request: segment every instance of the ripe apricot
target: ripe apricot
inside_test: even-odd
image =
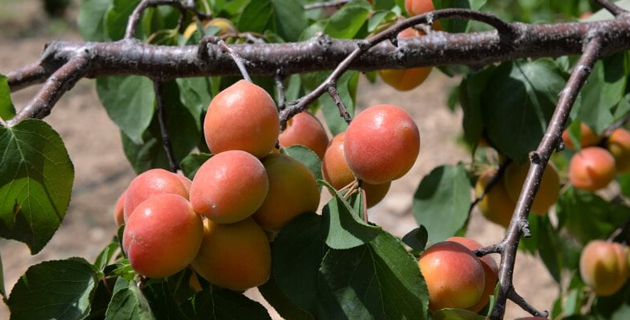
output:
[[[262,88],[248,81],[240,80],[214,97],[210,103],[204,122],[204,135],[209,149],[215,154],[229,150],[242,150],[250,153],[259,158],[269,154],[276,143],[279,133],[279,122],[278,113],[274,102],[270,95]]]
[[[383,81],[394,88],[400,91],[408,91],[418,86],[424,82],[429,75],[433,67],[420,67],[422,68],[400,69],[389,69],[379,70],[378,73]],[[397,37],[398,39],[417,37],[425,34],[412,28],[408,28],[400,32]]]
[[[301,145],[310,149],[316,153],[320,159],[322,159],[328,145],[329,141],[328,137],[322,125],[317,118],[308,112],[304,111],[305,112],[298,113],[287,122],[287,127],[279,136],[279,145],[284,148],[295,145]]]
[[[627,248],[617,243],[608,242],[601,240],[593,240],[586,245],[582,252],[580,259],[580,274],[585,283],[592,288],[596,295],[601,296],[608,296],[617,292],[625,283],[629,274],[627,258]]]
[[[193,180],[190,190],[190,200],[195,211],[216,222],[223,223],[231,223],[242,220],[252,215],[262,204],[269,190],[269,181],[264,167],[260,161],[249,153],[239,150],[231,150],[217,154],[206,161],[198,170]]]
[[[350,124],[346,132],[344,140],[344,155],[349,166],[356,177],[371,184],[382,184],[400,178],[409,171],[415,162],[420,149],[420,136],[418,128],[413,120],[405,110],[392,105],[377,105],[369,108],[360,113]]]
[[[432,0],[405,0],[405,8],[407,12],[410,16],[415,16],[436,10],[433,3]],[[434,21],[432,29],[441,31],[442,29],[438,21]]]
[[[125,223],[124,216],[124,205],[125,197],[127,190],[125,190],[119,197],[117,200],[113,213],[114,221],[116,222],[117,226],[120,226]]]
[[[569,166],[568,176],[570,181],[576,188],[591,191],[596,191],[606,186],[614,179],[616,172],[616,167],[615,160],[611,153],[604,149],[599,147],[588,147],[581,150],[572,157]]]
[[[201,245],[203,233],[203,224],[199,215],[193,211],[192,207],[186,199],[176,194],[162,194],[150,198],[138,205],[127,221],[123,236],[123,248],[127,255],[132,266],[136,272],[150,278],[160,278],[172,275],[180,271],[190,264],[197,254]]]
[[[606,147],[615,159],[616,167],[617,172],[624,173],[630,171],[630,132],[624,129],[616,129],[610,135],[606,142]]]
[[[531,211],[540,215],[544,215],[558,200],[560,192],[560,182],[557,170],[552,163],[548,163],[543,174],[539,188],[531,207]],[[530,164],[523,165],[513,162],[506,168],[503,178],[504,183],[508,196],[515,202],[517,201],[529,170]]]
[[[307,167],[297,160],[284,154],[271,154],[264,158],[262,162],[266,171],[269,182],[269,191],[261,206],[256,211],[253,215],[253,218],[264,230],[277,231],[282,228],[294,218],[304,212],[315,212],[318,207],[320,199],[320,191],[314,175]]]
[[[580,134],[581,146],[582,148],[590,146],[594,146],[598,144],[601,139],[589,126],[582,122],[580,125]],[[569,136],[568,130],[563,130],[562,136],[563,142],[567,149],[572,150],[576,149]]]
[[[269,279],[271,268],[271,250],[264,230],[250,218],[246,219],[232,224],[219,224],[206,219],[204,223],[203,241],[200,249],[192,264],[195,271],[210,283],[233,290],[244,290],[264,284]]]
[[[325,180],[332,185],[335,189],[339,190],[346,186],[355,180],[354,176],[344,157],[344,142],[345,132],[341,132],[332,139],[324,155],[322,163],[322,173]],[[367,208],[371,208],[382,200],[388,192],[391,182],[374,185],[363,181],[362,187],[365,191],[366,197]]]
[[[516,204],[508,195],[502,178],[495,182],[495,183],[478,203],[477,206],[486,219],[490,221],[506,228],[509,226]],[[477,197],[481,195],[498,171],[495,169],[491,169],[483,172],[479,177],[475,186],[475,194]]]
[[[433,312],[445,308],[469,308],[476,305],[484,292],[485,282],[484,270],[479,259],[467,248],[461,244],[450,241],[444,241],[433,245],[423,252],[419,260],[419,266],[426,282],[429,294],[429,309]]]
[[[493,295],[498,278],[498,273],[499,269],[495,260],[488,255],[479,258],[484,271],[485,281],[484,292],[476,305],[468,308],[468,310],[476,313],[482,310],[488,303],[490,299],[489,297]],[[451,237],[445,240],[460,243],[472,251],[482,248],[481,244],[475,240],[463,237]]]
[[[188,188],[182,181],[182,176],[176,174],[163,169],[152,169],[144,172],[134,178],[128,186],[124,202],[124,220],[127,221],[138,205],[149,198],[158,195],[170,193],[179,195],[187,199],[189,195]]]

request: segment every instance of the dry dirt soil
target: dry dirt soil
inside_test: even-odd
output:
[[[9,292],[20,276],[32,265],[42,261],[81,256],[92,262],[103,247],[110,241],[116,229],[111,213],[117,198],[135,175],[123,154],[119,132],[97,99],[93,80],[82,80],[59,101],[51,115],[45,119],[63,138],[76,170],[71,204],[62,225],[45,249],[33,256],[24,244],[9,240],[0,240],[0,252],[4,264],[5,286]],[[450,112],[445,103],[447,90],[458,81],[434,71],[426,83],[411,92],[399,93],[380,83],[372,84],[362,80],[359,90],[359,108],[365,108],[371,105],[385,103],[399,105],[410,112],[421,130],[422,146],[419,158],[410,173],[392,184],[390,192],[384,201],[369,212],[370,219],[398,237],[418,226],[410,213],[412,197],[421,179],[437,165],[470,162],[470,155],[457,141],[461,128],[461,112]],[[5,73],[36,60],[46,44],[55,39],[81,41],[75,26],[76,7],[65,21],[47,19],[40,8],[40,1],[1,0],[0,9],[0,73]],[[515,274],[515,285],[518,292],[539,309],[549,309],[557,294],[553,281],[544,267],[533,257],[519,253]],[[472,217],[467,235],[486,245],[498,242],[504,234],[504,229],[489,223],[475,210]],[[12,99],[18,109],[24,106],[39,88],[35,87],[12,93]],[[528,315],[518,307],[510,303],[505,319]],[[0,302],[0,319],[9,319],[9,309]],[[248,295],[255,298],[259,296],[253,289]]]

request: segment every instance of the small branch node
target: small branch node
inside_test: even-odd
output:
[[[537,165],[541,164],[542,158],[542,157],[538,152],[534,151],[529,153],[529,159],[531,163]]]
[[[340,97],[336,88],[336,83],[334,82],[328,87],[328,91],[330,95],[339,109],[340,115],[348,124],[352,121],[352,118]]]
[[[278,109],[282,111],[285,107],[286,99],[285,95],[284,80],[285,77],[281,69],[278,69],[275,76],[274,75],[274,80],[276,85],[277,95],[277,100]]]
[[[362,40],[357,42],[357,46],[358,46],[360,50],[364,51],[368,50],[371,46],[371,43],[369,41],[365,40]]]

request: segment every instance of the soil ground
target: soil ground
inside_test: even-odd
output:
[[[46,121],[62,136],[75,167],[75,179],[70,207],[62,225],[45,249],[33,257],[24,244],[8,240],[0,241],[0,252],[4,266],[5,286],[9,292],[19,277],[32,265],[42,261],[81,256],[92,262],[103,247],[110,241],[116,229],[111,213],[117,198],[135,175],[123,154],[119,132],[97,99],[93,80],[82,80],[62,98]],[[408,93],[397,92],[380,83],[371,84],[363,80],[359,88],[359,108],[385,103],[401,106],[410,112],[419,126],[422,139],[422,147],[419,158],[410,173],[403,178],[394,182],[386,199],[369,213],[371,220],[398,237],[418,226],[410,213],[412,196],[423,176],[439,165],[470,161],[469,153],[457,141],[461,128],[461,111],[449,112],[445,102],[448,89],[457,83],[457,79],[450,79],[435,70],[424,85]],[[40,8],[40,1],[3,0],[0,9],[0,73],[5,73],[36,60],[46,44],[54,39],[81,41],[76,26],[76,2],[67,20],[49,20]],[[557,294],[557,288],[545,268],[533,257],[519,252],[514,278],[516,290],[538,309],[549,310]],[[475,209],[471,220],[467,235],[486,245],[500,241],[505,229],[488,223]],[[39,88],[28,88],[12,94],[13,101],[18,109],[25,105]],[[510,303],[505,319],[512,319],[528,314]],[[9,311],[5,304],[0,304],[0,319],[9,319]],[[246,293],[252,297],[258,297],[256,290]]]

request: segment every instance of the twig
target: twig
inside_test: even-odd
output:
[[[234,62],[237,66],[243,78],[251,83],[252,81],[250,77],[244,64],[245,60],[229,46],[225,42],[224,40],[218,37],[212,36],[205,36],[200,40],[199,47],[199,53],[201,57],[209,58],[208,53],[207,47],[208,43],[214,44],[220,47],[224,52],[228,53]]]
[[[25,66],[19,69],[14,71],[7,75],[11,91],[14,92],[32,85],[44,82],[50,74],[39,62],[35,62]]]
[[[625,234],[630,228],[630,217],[622,226],[613,231],[609,237],[608,237],[607,241],[611,242],[612,241],[617,237],[622,234]],[[627,244],[629,240],[626,236],[626,238],[624,238],[622,242],[626,244]]]
[[[166,125],[166,112],[164,104],[163,89],[163,82],[159,80],[155,79],[153,80],[155,95],[156,93],[157,110],[157,114],[164,148],[167,158],[169,162],[170,170],[175,173],[176,173],[179,168],[172,146],[170,136],[168,129]]]
[[[521,296],[513,289],[508,293],[508,298],[512,301],[518,305],[524,310],[536,317],[541,317],[545,318],[549,315],[548,311],[539,311],[530,304]]]
[[[612,14],[616,16],[629,12],[628,11],[607,0],[591,0],[594,2],[600,5],[607,10]]]
[[[587,40],[584,51],[564,88],[560,93],[559,100],[549,125],[537,150],[530,154],[531,165],[516,205],[515,211],[502,244],[502,256],[499,274],[500,288],[495,306],[491,313],[490,320],[499,320],[503,318],[506,300],[510,297],[510,292],[514,290],[512,279],[517,250],[521,235],[528,232],[527,218],[532,203],[540,184],[545,167],[552,153],[556,148],[560,140],[564,125],[569,117],[570,111],[581,88],[590,74],[595,63],[600,57],[603,40],[600,36],[595,36]]]
[[[335,0],[337,1],[324,2],[320,2],[309,4],[303,6],[304,10],[310,10],[323,8],[336,7],[340,6],[347,3],[351,2],[351,0]]]
[[[328,91],[332,99],[333,99],[339,110],[340,115],[346,122],[349,125],[352,120],[352,118],[341,98],[336,88],[336,83],[333,83],[332,85],[328,87]]]

